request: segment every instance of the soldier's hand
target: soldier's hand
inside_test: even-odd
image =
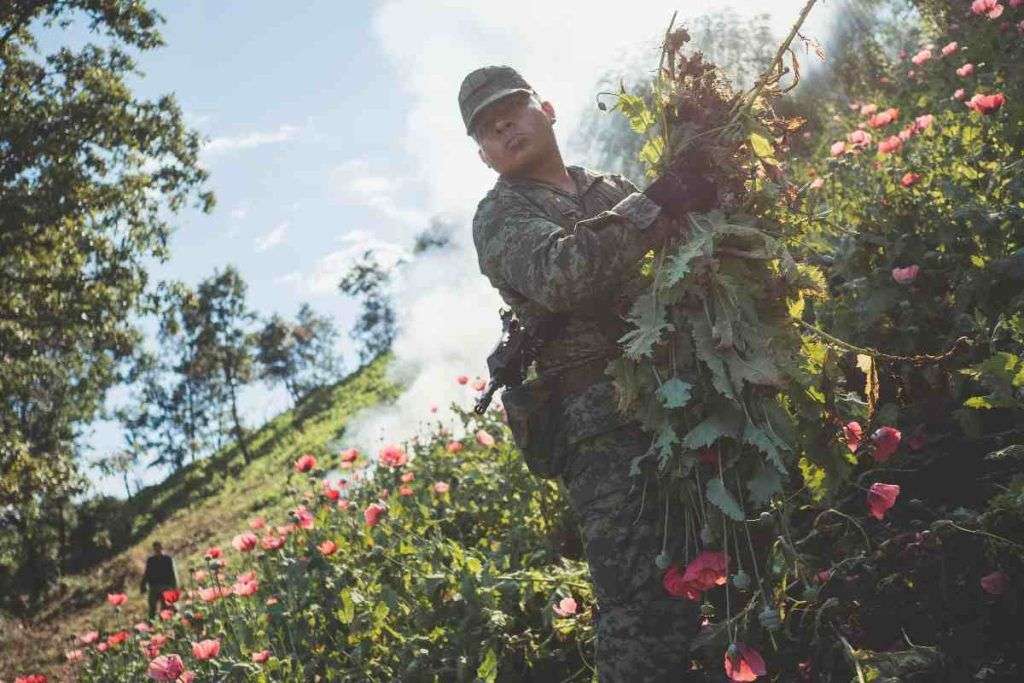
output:
[[[709,180],[711,165],[710,160],[705,151],[698,148],[675,163],[668,172],[657,178],[644,190],[644,194],[675,218],[684,218],[687,213],[707,211],[718,205],[717,187]]]

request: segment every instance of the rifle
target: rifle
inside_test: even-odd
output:
[[[554,324],[561,316],[555,315],[542,318],[534,328],[525,328],[509,308],[498,309],[502,320],[502,336],[486,359],[490,376],[487,390],[477,401],[473,411],[480,416],[486,411],[496,390],[501,387],[519,386],[525,378],[528,367],[535,357],[537,352],[546,339]]]

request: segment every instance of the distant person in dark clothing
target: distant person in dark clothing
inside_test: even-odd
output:
[[[148,585],[148,608],[150,621],[154,618],[158,601],[161,609],[165,609],[167,605],[162,595],[165,590],[177,588],[177,579],[172,558],[162,552],[162,545],[158,540],[152,544],[153,553],[147,560],[140,587],[140,592],[145,593]]]

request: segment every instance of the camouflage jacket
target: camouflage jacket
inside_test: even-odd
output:
[[[643,255],[652,247],[656,231],[652,229],[661,216],[661,209],[621,175],[596,173],[580,166],[566,167],[579,191],[574,195],[543,182],[501,176],[479,204],[473,220],[473,237],[481,271],[526,325],[538,317],[558,312],[568,314],[566,322],[542,349],[536,362],[536,371],[542,375],[620,353],[606,320],[611,312],[621,310],[619,303],[629,296],[627,282],[636,273]],[[568,443],[629,422],[615,408],[614,388],[609,378],[563,398],[561,428]]]

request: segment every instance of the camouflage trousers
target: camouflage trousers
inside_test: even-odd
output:
[[[599,683],[629,683],[700,680],[690,670],[689,644],[698,631],[700,618],[698,603],[666,594],[662,584],[663,571],[655,565],[655,557],[661,552],[666,502],[657,487],[656,466],[650,457],[643,462],[644,478],[629,476],[631,461],[646,451],[651,439],[636,423],[632,423],[581,440],[569,448],[562,479],[577,517],[597,601],[596,634],[596,665]],[[669,539],[669,552],[678,557],[681,553],[673,544],[683,542],[677,528]],[[678,507],[670,526],[680,524]]]

